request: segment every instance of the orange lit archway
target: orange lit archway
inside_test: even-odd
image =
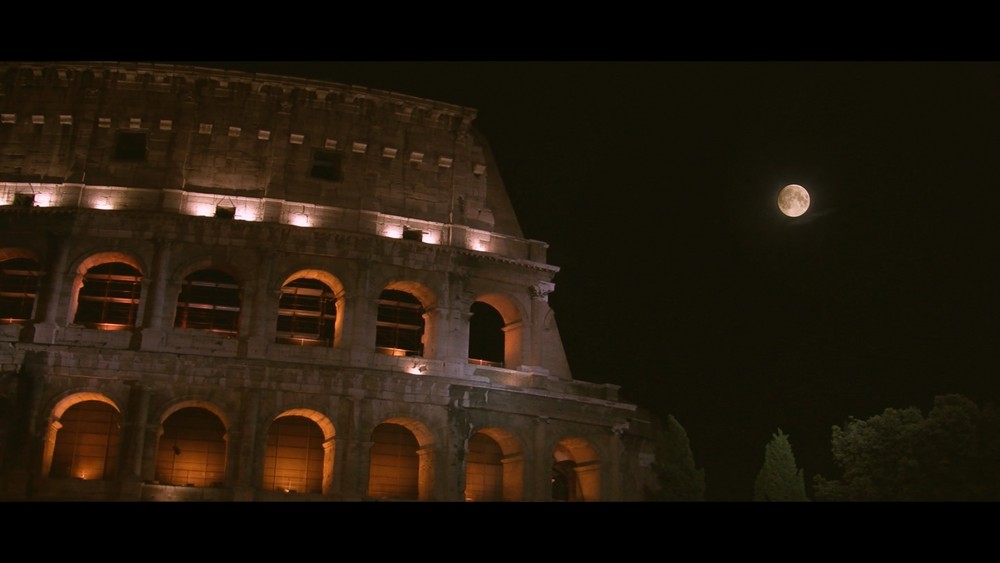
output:
[[[477,297],[474,305],[485,305],[492,309],[501,319],[502,326],[499,328],[500,334],[491,338],[499,338],[502,349],[502,355],[501,362],[503,366],[514,368],[525,362],[522,358],[525,339],[525,314],[519,302],[510,296],[502,293],[487,293]],[[475,350],[472,339],[477,336],[473,333],[477,320],[473,309],[473,316],[470,320],[470,361],[473,357]]]
[[[560,441],[553,450],[552,485],[552,500],[559,501],[595,501],[600,500],[600,465],[598,452],[588,441],[579,437],[569,437]]]
[[[329,493],[332,487],[333,469],[335,454],[335,432],[331,421],[323,415],[310,409],[293,409],[276,416],[269,429],[265,451],[261,489],[289,493]]]
[[[469,440],[467,446],[465,500],[470,501],[515,501],[522,500],[524,487],[523,478],[524,470],[523,449],[520,441],[508,431],[498,428],[483,428],[475,433]]]
[[[431,432],[422,424],[409,418],[389,418],[374,428],[372,433],[368,490],[369,498],[392,500],[430,500],[433,492],[435,456]]]
[[[114,478],[117,468],[120,438],[120,411],[116,404],[104,395],[92,392],[81,392],[65,397],[55,405],[46,432],[43,451],[42,474],[49,477],[105,480]]]
[[[283,344],[316,345],[339,347],[342,339],[344,322],[345,300],[345,289],[340,280],[328,272],[316,269],[301,269],[286,277],[279,289],[278,319],[276,341]]]
[[[159,438],[156,466],[156,480],[162,484],[201,487],[222,487],[225,482],[227,436],[225,423],[216,411],[200,404],[189,403],[172,408],[164,417]]]

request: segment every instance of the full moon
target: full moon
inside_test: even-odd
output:
[[[790,184],[782,188],[777,199],[778,206],[781,212],[789,217],[798,217],[804,214],[808,210],[810,203],[810,198],[808,192],[803,186],[796,184]]]

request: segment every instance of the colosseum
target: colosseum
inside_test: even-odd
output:
[[[524,237],[488,145],[474,126],[477,110],[354,85],[166,64],[49,62],[0,65],[0,500],[301,500],[572,501],[640,500],[654,480],[650,415],[618,397],[618,386],[573,380],[549,301],[558,267],[547,263],[546,243]]]

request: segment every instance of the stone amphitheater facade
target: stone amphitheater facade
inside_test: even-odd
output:
[[[573,380],[548,298],[558,268],[546,262],[546,243],[524,238],[487,143],[473,126],[476,110],[364,87],[285,77],[160,64],[49,62],[0,65],[0,498],[111,500],[426,500],[449,501],[639,500],[653,481],[650,415],[618,397],[618,386]]]

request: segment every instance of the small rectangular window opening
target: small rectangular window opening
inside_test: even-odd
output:
[[[318,150],[314,152],[313,165],[310,173],[311,177],[316,178],[333,181],[338,181],[342,180],[340,155],[330,151]]]
[[[231,206],[223,206],[221,205],[216,207],[215,214],[214,216],[217,218],[228,219],[234,219],[235,215],[235,207]]]
[[[404,228],[402,238],[406,240],[421,241],[423,240],[423,231],[415,229]]]
[[[26,208],[31,208],[34,204],[34,194],[26,193],[16,193],[14,197],[13,203],[15,207]]]
[[[144,161],[146,158],[146,143],[147,137],[145,132],[127,132],[123,131],[118,133],[114,156],[115,160],[124,161]]]

